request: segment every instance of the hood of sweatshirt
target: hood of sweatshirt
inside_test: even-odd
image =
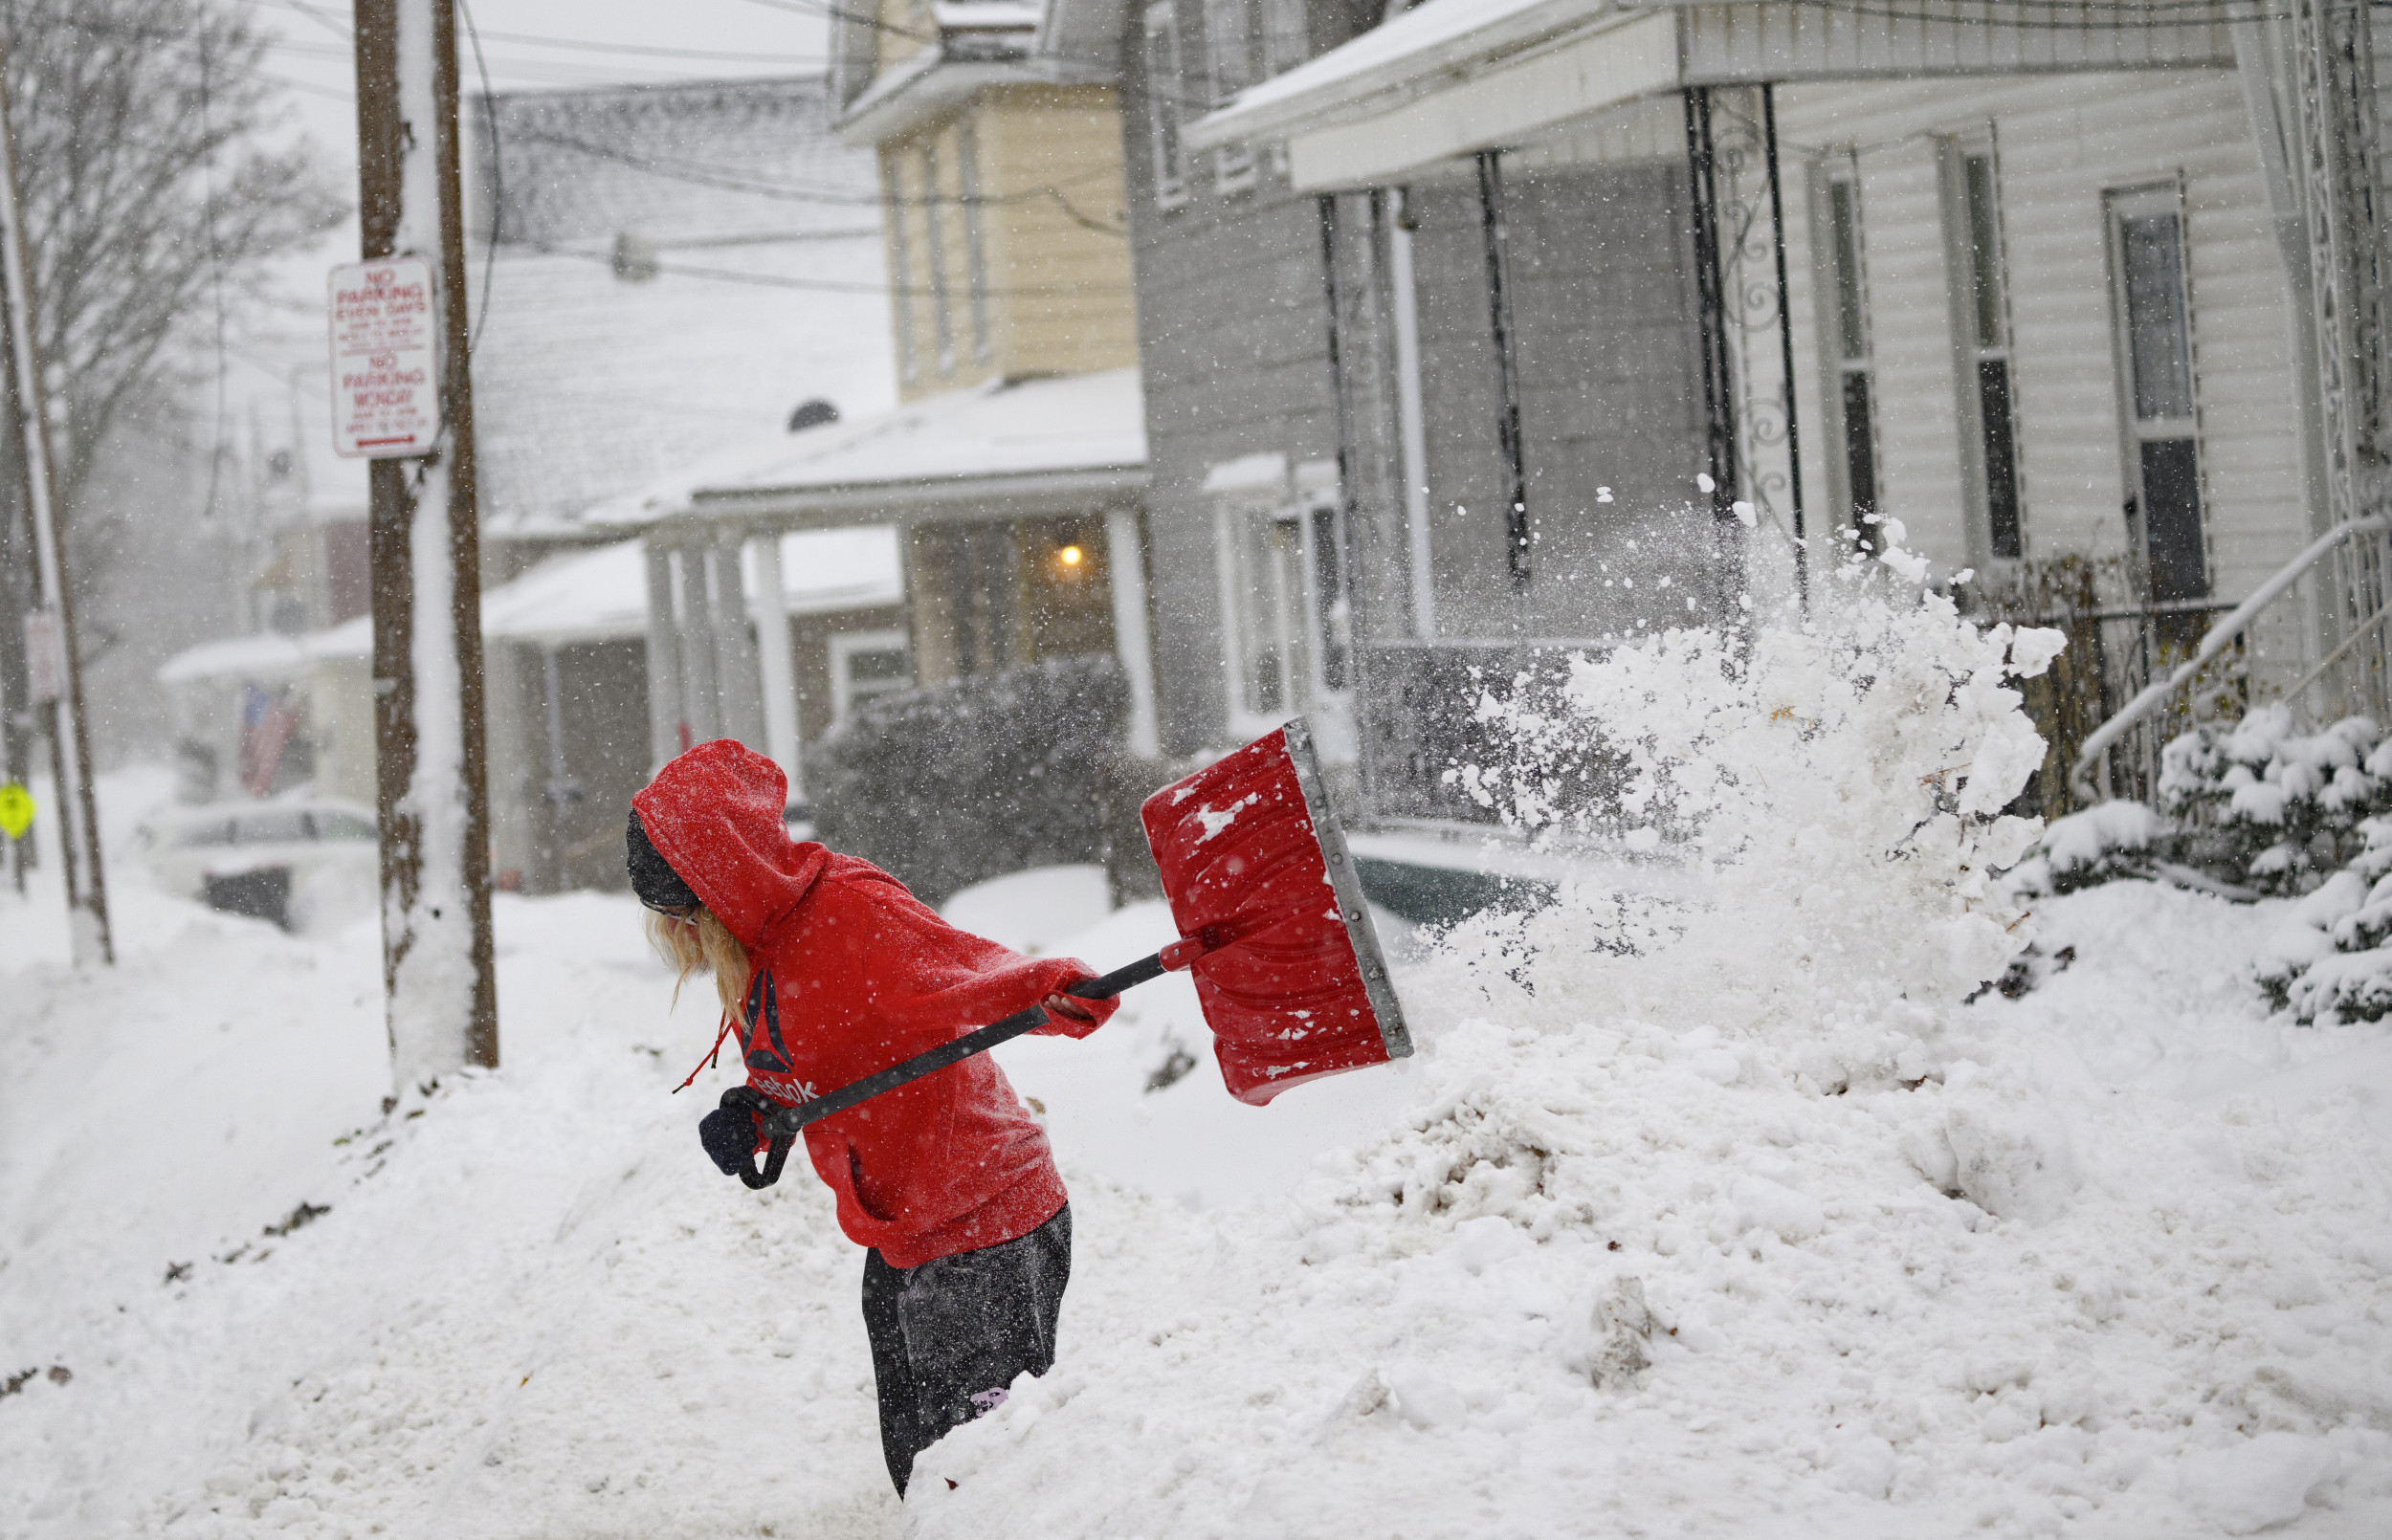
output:
[[[822,845],[792,840],[784,822],[787,781],[778,764],[727,737],[699,744],[671,760],[631,803],[653,847],[742,944],[752,949],[809,893],[831,858]]]

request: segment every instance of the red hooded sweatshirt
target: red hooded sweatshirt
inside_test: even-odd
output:
[[[777,764],[732,739],[700,744],[673,759],[632,802],[651,844],[750,954],[751,971],[741,1040],[751,1086],[784,1105],[809,1099],[1040,1001],[1094,973],[1076,958],[1031,958],[947,925],[895,879],[870,864],[788,836],[783,819],[786,781]],[[1067,1199],[1047,1140],[992,1058],[983,1053],[807,1127],[805,1144],[817,1173],[834,1193],[843,1232],[897,1268],[1022,1237],[1052,1216]],[[1094,1023],[1058,1022],[1041,1031],[1083,1037],[1109,1017],[1118,1001],[1087,1001]]]

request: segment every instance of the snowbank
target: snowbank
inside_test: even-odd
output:
[[[2005,680],[2049,659],[2046,638],[1973,633],[1939,605],[1851,592],[1814,627],[1764,627],[1747,663],[1711,638],[1678,634],[1579,667],[1562,708],[1488,701],[1530,752],[1470,781],[1534,827],[1570,825],[1566,766],[1609,764],[1618,806],[1675,842],[1709,880],[1708,900],[1676,907],[1580,891],[1535,916],[1466,926],[1404,983],[1429,1041],[1419,1097],[1403,1120],[1332,1162],[1274,1222],[1206,1217],[1148,1233],[1091,1265],[1067,1363],[923,1457],[912,1516],[920,1535],[1686,1532],[1702,1534],[2243,1533],[2314,1515],[2318,1531],[2370,1532],[2392,1517],[2392,1348],[2380,1307],[2392,1252],[2381,1139],[2360,1094],[2319,1095],[2324,1063],[2384,1087],[2381,1034],[2295,1039],[2251,998],[2252,912],[2140,885],[2061,899],[2044,923],[2081,961],[2027,1001],[1960,1004],[2025,940],[2028,923],[1985,870],[2016,859],[2034,830],[1997,815],[2040,757]],[[2292,1072],[2283,1106],[2268,1100],[2267,1069]]]
[[[1095,1039],[1011,1045],[1008,1070],[1045,1111],[1074,1194],[1077,1249],[1057,1369],[925,1455],[901,1516],[880,1472],[853,1253],[810,1180],[752,1195],[703,1164],[690,1128],[726,1075],[667,1095],[713,1027],[697,990],[676,1011],[622,898],[502,899],[498,910],[504,1066],[381,1113],[387,1072],[370,930],[299,940],[122,885],[123,967],[105,977],[0,954],[0,1373],[43,1369],[0,1400],[0,1536],[865,1536],[1539,1535],[2381,1534],[2392,1529],[2391,1025],[2292,1025],[2249,982],[2267,934],[2292,908],[2124,882],[2017,908],[1984,871],[2033,833],[1996,815],[2038,756],[2007,683],[2037,647],[1868,594],[1811,631],[1761,626],[1749,664],[1683,634],[1584,667],[1536,732],[1585,746],[1602,722],[1653,842],[1688,864],[1674,900],[1582,889],[1539,913],[1467,926],[1398,971],[1421,1057],[1245,1109],[1181,1058],[1203,1041],[1182,979],[1150,984]],[[1033,943],[1106,964],[1152,949],[1163,922],[1146,907]],[[2022,999],[1963,1001],[2031,932],[2077,959]],[[1023,883],[1059,910],[1074,877],[1045,872]]]

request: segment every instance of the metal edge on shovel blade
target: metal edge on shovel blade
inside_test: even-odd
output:
[[[1390,1059],[1409,1056],[1414,1048],[1392,985],[1372,918],[1340,825],[1325,791],[1307,717],[1298,716],[1286,724],[1282,737],[1337,901],[1338,910],[1349,938],[1385,1050]]]

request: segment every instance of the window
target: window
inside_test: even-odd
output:
[[[955,359],[948,278],[944,258],[942,188],[935,144],[924,144],[920,154],[921,179],[921,201],[926,235],[925,245],[938,367],[942,374],[952,370]]]
[[[1221,107],[1252,82],[1251,9],[1253,0],[1205,0],[1210,105]],[[1251,145],[1224,145],[1214,152],[1216,187],[1223,192],[1235,192],[1254,185],[1254,161]]]
[[[887,232],[889,264],[893,278],[892,310],[900,377],[909,383],[918,377],[914,333],[914,297],[916,289],[910,255],[907,208],[901,161],[892,155],[885,164],[884,226]]]
[[[1145,19],[1145,70],[1146,95],[1157,204],[1164,209],[1179,208],[1187,200],[1180,135],[1182,74],[1178,31],[1171,0],[1148,8]]]
[[[988,283],[976,129],[971,120],[965,119],[958,126],[957,157],[959,165],[974,354],[975,361],[986,363],[992,356],[987,299]]]
[[[2171,187],[2111,195],[2108,201],[2114,279],[2114,307],[2127,442],[2128,513],[2139,535],[2154,602],[2205,599],[2209,588],[2205,559],[2183,231],[2179,190]]]
[[[1259,727],[1323,705],[1337,705],[1349,685],[1350,624],[1340,556],[1338,490],[1333,463],[1300,466],[1291,484],[1282,456],[1266,455],[1218,466],[1207,483],[1215,499],[1225,621],[1224,645],[1233,727]]]
[[[1830,393],[1841,451],[1837,460],[1848,519],[1862,532],[1863,543],[1874,548],[1873,526],[1879,507],[1872,360],[1868,320],[1857,177],[1849,164],[1830,171],[1825,183],[1823,250],[1833,301],[1827,319],[1827,354],[1831,367]]]
[[[1305,62],[1311,55],[1307,0],[1263,0],[1264,67],[1266,75],[1275,76]]]
[[[829,638],[833,720],[844,720],[856,703],[875,695],[912,688],[913,677],[907,634],[901,629],[836,633]]]
[[[1994,158],[1989,147],[1963,149],[1957,158],[1960,247],[1958,257],[1963,345],[1968,351],[1970,367],[1962,388],[1974,392],[1962,419],[1975,418],[1976,456],[1974,492],[1982,509],[1989,556],[2013,561],[2024,555],[2016,444],[2014,396],[2007,319],[2007,294]]]

